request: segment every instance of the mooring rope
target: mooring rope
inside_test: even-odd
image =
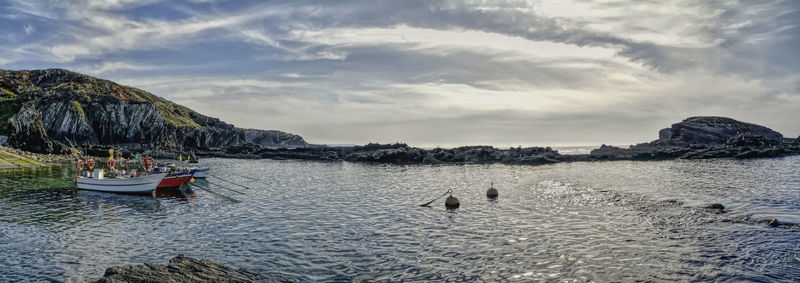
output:
[[[219,187],[227,190],[232,191],[239,194],[245,195],[246,194],[240,191],[228,188],[219,184],[210,182],[206,180],[207,183],[212,184]]]
[[[189,185],[199,188],[215,195],[224,199],[237,203],[242,202],[240,201],[235,199],[221,194],[213,191],[209,189],[205,188],[192,184]]]
[[[421,205],[419,206],[424,207],[428,206],[435,201],[449,194],[453,195],[452,194],[452,190],[450,189],[442,195],[432,200],[431,201]]]
[[[208,175],[221,180],[238,186],[242,187],[246,189],[251,189],[250,187],[244,186],[233,182],[219,177],[215,175],[208,173],[207,173]]]

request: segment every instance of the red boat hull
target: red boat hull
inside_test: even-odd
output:
[[[181,186],[187,182],[193,176],[189,175],[179,175],[175,176],[168,176],[163,179],[159,184],[157,187],[158,189],[167,188],[176,188]]]

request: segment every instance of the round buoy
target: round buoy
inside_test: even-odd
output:
[[[447,197],[445,201],[445,205],[447,209],[455,209],[460,207],[460,203],[458,199],[455,197],[451,195]]]
[[[498,190],[493,187],[493,182],[489,188],[486,193],[487,197],[492,198],[497,198],[499,194]]]
[[[489,188],[486,193],[487,197],[492,198],[497,198],[499,194],[498,190],[494,188]]]
[[[192,177],[190,180],[191,183],[194,183],[195,181],[196,180]]]

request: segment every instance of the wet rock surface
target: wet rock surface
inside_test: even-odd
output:
[[[117,266],[108,268],[102,278],[96,282],[100,283],[123,282],[135,283],[138,282],[295,282],[292,278],[279,274],[260,274],[244,269],[234,269],[210,260],[204,259],[196,259],[180,255],[170,260],[168,265],[145,263],[141,265]]]

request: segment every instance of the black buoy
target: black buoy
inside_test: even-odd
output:
[[[447,197],[445,201],[445,205],[447,209],[456,209],[460,207],[460,203],[458,199],[451,194],[451,195]]]
[[[493,187],[493,183],[492,181],[491,186],[487,191],[486,193],[487,197],[491,198],[492,199],[496,198],[500,195],[499,194],[498,190]]]

